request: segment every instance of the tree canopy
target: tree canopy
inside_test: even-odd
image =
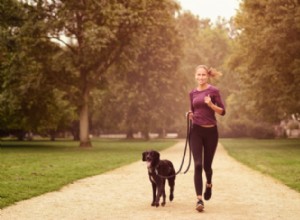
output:
[[[231,67],[233,67],[239,75],[240,79],[243,99],[239,100],[241,105],[247,106],[248,110],[254,112],[256,117],[260,120],[275,122],[288,115],[299,112],[300,106],[300,92],[299,88],[300,76],[300,43],[299,39],[300,31],[299,21],[300,17],[300,8],[299,1],[295,1],[271,0],[272,1],[245,0],[241,5],[240,11],[236,17],[236,25],[240,32],[236,40],[237,44],[230,62]]]

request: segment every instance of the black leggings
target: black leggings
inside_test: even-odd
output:
[[[194,174],[194,180],[195,188],[197,195],[202,195],[203,187],[202,172],[203,167],[206,175],[207,183],[211,185],[212,177],[213,172],[211,167],[218,142],[218,131],[217,126],[206,128],[208,127],[202,127],[198,125],[193,124],[191,131],[190,138],[190,144],[194,160],[195,169]],[[204,149],[204,156],[202,153]],[[201,161],[203,157],[203,162]]]

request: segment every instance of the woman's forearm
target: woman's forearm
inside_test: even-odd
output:
[[[222,115],[222,114],[224,110],[223,108],[219,107],[216,105],[212,103],[211,102],[208,106],[213,110],[220,115]]]

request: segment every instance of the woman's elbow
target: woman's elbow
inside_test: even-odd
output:
[[[225,109],[222,109],[219,113],[219,115],[224,116],[226,113]]]

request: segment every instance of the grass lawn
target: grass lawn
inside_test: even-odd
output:
[[[93,148],[89,149],[81,149],[78,142],[64,140],[52,142],[48,141],[17,142],[9,141],[0,141],[0,208],[10,205],[18,201],[26,199],[51,191],[57,190],[63,186],[78,179],[99,174],[141,159],[143,151],[148,149],[161,150],[171,146],[176,143],[176,140],[168,140],[134,141],[101,139],[93,141]]]
[[[246,139],[221,139],[220,141],[231,156],[252,168],[269,175],[279,180],[284,184],[297,191],[300,192],[300,139],[280,139],[268,140]]]

